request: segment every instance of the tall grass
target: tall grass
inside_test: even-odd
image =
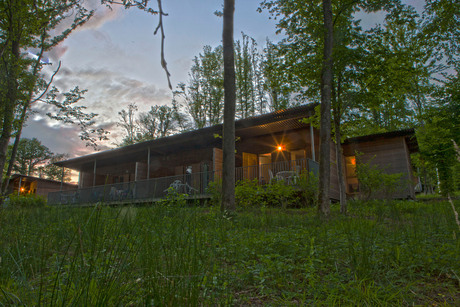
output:
[[[350,215],[346,217],[340,215],[334,206],[332,218],[326,221],[317,218],[315,209],[290,210],[254,209],[240,212],[234,217],[226,219],[214,208],[176,207],[170,204],[160,206],[111,208],[103,206],[88,208],[73,208],[67,207],[12,209],[0,211],[0,305],[248,305],[252,304],[265,305],[329,305],[354,304],[359,305],[444,304],[457,305],[460,301],[460,252],[459,233],[452,216],[448,203],[388,202],[355,202],[350,204]]]

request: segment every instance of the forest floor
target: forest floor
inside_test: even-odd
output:
[[[350,202],[348,216],[340,215],[338,205],[333,205],[331,217],[326,220],[319,218],[315,208],[285,210],[272,208],[244,209],[224,218],[217,208],[189,207],[178,207],[173,204],[144,207],[123,207],[115,208],[101,205],[90,208],[58,207],[0,209],[0,305],[153,305],[157,306],[232,305],[396,305],[460,305],[460,231],[454,220],[451,206],[446,201],[374,201],[370,202]],[[460,212],[460,202],[455,200],[455,206]]]

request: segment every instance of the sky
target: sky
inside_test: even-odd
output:
[[[110,132],[110,142],[106,142],[100,149],[105,149],[113,143],[121,141],[120,128],[116,126],[118,112],[132,102],[136,103],[140,111],[146,111],[154,104],[170,104],[172,96],[165,74],[160,64],[160,36],[153,33],[158,23],[158,17],[150,15],[135,8],[127,10],[119,6],[113,5],[112,10],[100,5],[100,0],[85,0],[86,7],[97,10],[95,16],[82,27],[73,32],[67,39],[47,55],[50,63],[45,69],[49,74],[56,69],[57,63],[61,60],[61,69],[54,79],[54,85],[63,91],[67,91],[76,86],[87,91],[82,104],[86,106],[88,112],[98,113],[97,122]],[[201,52],[204,45],[216,46],[220,44],[222,33],[222,18],[215,16],[214,12],[222,9],[222,1],[210,0],[165,0],[162,9],[169,15],[164,18],[165,40],[165,55],[174,89],[179,82],[186,82],[193,58]],[[78,128],[51,121],[45,115],[49,110],[48,106],[38,103],[34,108],[37,113],[30,117],[23,132],[23,137],[29,138],[36,137],[46,146],[56,153],[68,153],[73,157],[93,152],[78,138]],[[259,0],[236,0],[234,38],[240,37],[242,31],[255,39],[263,45],[267,37],[273,40],[278,40],[275,34],[275,24],[266,13],[257,13]],[[151,5],[156,5],[156,1],[151,1]]]
[[[85,4],[88,8],[97,10],[95,16],[82,27],[73,32],[67,39],[48,54],[50,64],[43,70],[49,74],[56,69],[57,63],[61,60],[61,69],[54,79],[54,85],[63,91],[68,91],[76,86],[87,91],[82,104],[86,106],[88,112],[98,113],[97,121],[102,127],[111,132],[109,141],[99,147],[104,150],[123,139],[117,124],[118,118],[117,113],[132,103],[136,103],[140,111],[146,111],[153,105],[171,103],[172,93],[168,86],[166,76],[160,64],[160,37],[152,35],[158,23],[158,17],[147,14],[135,8],[127,10],[119,6],[113,6],[111,10],[100,5],[100,0],[85,0]],[[205,45],[217,46],[221,43],[222,31],[222,18],[215,16],[214,12],[222,9],[222,0],[163,0],[163,11],[169,14],[164,18],[165,40],[165,56],[171,76],[173,88],[180,82],[186,82],[193,58],[199,54]],[[30,138],[36,137],[54,153],[68,153],[72,158],[93,152],[78,136],[78,128],[49,120],[45,115],[48,110],[46,105],[39,103],[33,108],[36,112],[29,119],[21,137]],[[267,38],[276,42],[281,38],[275,34],[276,22],[265,12],[257,13],[260,0],[236,0],[234,39],[241,38],[241,31],[254,38],[262,48]],[[364,25],[371,25],[380,20],[379,16],[365,17]],[[420,8],[424,1],[420,0],[407,1]],[[151,0],[154,9],[157,1]]]

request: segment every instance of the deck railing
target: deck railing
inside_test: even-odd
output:
[[[204,172],[148,179],[130,182],[112,184],[83,188],[76,190],[71,190],[52,192],[48,193],[48,204],[52,205],[63,204],[87,204],[99,202],[113,203],[130,201],[134,202],[151,201],[158,200],[168,195],[170,189],[175,189],[178,193],[182,193],[197,197],[199,196],[204,197],[208,195],[207,190],[210,183],[217,180],[223,176],[221,171],[214,172]],[[319,168],[317,162],[309,159],[299,159],[301,160],[286,161],[243,167],[239,167],[235,169],[235,179],[237,182],[243,180],[256,180],[261,184],[267,184],[277,178],[282,178],[278,175],[286,172],[298,175],[304,172],[312,172],[317,175]]]

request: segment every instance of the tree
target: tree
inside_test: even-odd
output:
[[[152,107],[148,112],[144,112],[139,114],[137,122],[139,126],[139,130],[141,135],[141,140],[145,141],[168,136],[175,132],[176,124],[176,117],[174,108],[164,105],[157,105]]]
[[[194,127],[199,129],[204,127],[218,124],[222,122],[224,90],[223,85],[223,53],[221,45],[215,48],[208,46],[204,46],[203,52],[194,58],[189,77],[188,86],[184,83],[180,83],[174,93],[174,100],[178,102],[179,98],[184,103],[186,111],[192,120]]]
[[[324,35],[324,42],[322,71],[321,84],[321,102],[320,147],[319,176],[319,196],[318,209],[326,218],[330,213],[329,203],[330,201],[329,193],[330,187],[330,146],[331,124],[331,110],[333,67],[332,50],[333,52],[333,32],[332,9],[331,0],[323,0]]]
[[[458,74],[454,77],[450,77],[446,83],[442,86],[438,86],[436,92],[434,92],[435,104],[425,113],[425,125],[419,129],[417,136],[419,140],[421,155],[437,168],[440,184],[440,192],[446,196],[454,190],[454,167],[459,164],[457,151],[454,144],[460,144],[460,78]]]
[[[47,179],[52,180],[67,182],[71,182],[71,169],[64,169],[54,164],[54,163],[65,160],[69,159],[69,154],[52,154],[48,160],[46,164],[38,168],[39,177]]]
[[[282,56],[284,69],[294,86],[299,92],[298,99],[307,99],[311,101],[321,101],[321,143],[323,147],[320,151],[320,210],[326,214],[329,200],[327,193],[329,182],[329,150],[330,134],[326,137],[330,130],[330,116],[329,101],[331,101],[334,115],[334,126],[338,156],[340,152],[341,126],[345,110],[350,106],[346,104],[356,95],[357,71],[358,59],[363,50],[360,46],[361,32],[358,21],[354,19],[354,14],[360,10],[371,12],[390,9],[396,1],[348,1],[344,0],[324,1],[267,0],[262,3],[262,8],[268,9],[270,13],[278,19],[278,32],[283,32],[286,36],[277,46],[278,53]],[[343,186],[341,186],[342,212],[346,212],[346,206]],[[339,172],[342,172],[341,161],[337,161]]]
[[[9,141],[15,128],[17,137],[16,148],[18,144],[22,127],[26,118],[27,111],[32,103],[32,97],[39,89],[41,77],[39,73],[41,69],[43,52],[47,51],[67,37],[73,30],[91,17],[93,12],[88,12],[81,4],[79,0],[48,1],[12,0],[0,2],[0,55],[2,60],[0,64],[0,107],[1,111],[0,158],[0,168],[3,169],[6,162],[6,152]],[[73,18],[71,26],[60,33],[55,31],[56,27],[64,18]],[[40,50],[35,60],[31,58],[23,51],[33,48]],[[15,158],[15,150],[13,150],[11,157],[13,163]],[[53,30],[57,35],[49,35]],[[0,186],[3,181],[0,177]]]
[[[137,115],[138,108],[135,103],[128,104],[128,110],[123,109],[119,112],[120,122],[116,124],[124,129],[124,136],[121,142],[118,146],[124,146],[168,136],[177,131],[175,127],[179,126],[180,114],[176,114],[176,108],[165,105],[160,105],[152,106],[148,112],[141,112]]]
[[[128,104],[128,110],[122,109],[118,114],[121,121],[116,124],[120,127],[125,131],[125,136],[122,141],[120,145],[123,146],[135,144],[138,136],[138,128],[136,122],[135,113],[139,110],[135,103]]]
[[[290,80],[291,75],[285,73],[286,65],[284,57],[279,49],[279,46],[274,44],[267,39],[264,59],[262,64],[262,68],[265,80],[263,84],[264,90],[268,93],[270,100],[269,109],[272,111],[276,111],[288,108],[293,105],[291,97],[292,93],[296,92],[295,83]]]
[[[223,165],[222,196],[221,211],[235,211],[235,111],[236,93],[235,70],[234,52],[233,31],[233,21],[235,6],[235,0],[224,0],[223,19],[223,49],[224,71],[224,112],[223,135]]]
[[[87,146],[97,149],[97,141],[108,140],[107,136],[109,133],[102,128],[97,126],[95,120],[98,114],[94,113],[87,113],[84,111],[88,108],[83,105],[79,105],[79,102],[84,99],[83,95],[88,90],[80,90],[78,86],[68,92],[62,93],[55,87],[52,88],[46,96],[46,103],[53,107],[53,111],[45,114],[50,118],[61,122],[65,124],[76,126],[80,128],[79,136],[81,140],[85,141]]]
[[[41,144],[39,140],[35,138],[32,139],[22,138],[19,143],[17,154],[16,162],[13,166],[13,170],[17,173],[24,175],[31,176],[35,175],[37,170],[39,166],[52,157],[52,153],[49,148]]]

